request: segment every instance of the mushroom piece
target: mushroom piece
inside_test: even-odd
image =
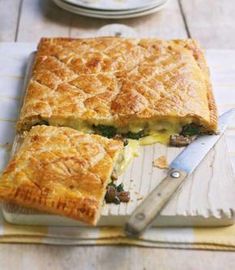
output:
[[[176,135],[171,135],[170,138],[170,145],[172,146],[181,147],[189,145],[196,137],[197,136],[186,136],[180,135],[174,134]]]
[[[121,202],[126,202],[126,203],[130,201],[130,192],[126,191],[122,191],[118,193],[118,197]]]

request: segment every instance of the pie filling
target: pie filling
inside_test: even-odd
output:
[[[138,150],[139,144],[137,140],[128,139],[128,141],[123,150],[124,151],[121,151],[118,157],[114,167],[113,174],[118,176],[122,174],[126,169],[133,159],[139,155]]]
[[[127,167],[132,161],[135,157],[139,155],[138,150],[139,144],[140,143],[136,140],[129,139],[124,141],[124,146],[123,150],[120,151],[115,161],[112,174],[111,173],[110,181],[106,188],[105,201],[107,203],[112,203],[119,204],[122,202],[126,203],[129,202],[130,198],[130,192],[124,190],[124,186],[123,183],[122,183],[118,185],[117,186],[116,181],[121,174],[124,173]]]
[[[174,146],[184,146],[190,143],[196,135],[200,133],[200,127],[192,123],[183,126],[176,124],[165,123],[160,125],[162,129],[159,130],[147,129],[148,133],[144,130],[137,127],[126,133],[126,137],[132,137],[130,138],[123,138],[123,135],[117,135],[117,131],[119,130],[114,127],[101,125],[103,126],[94,127],[104,136],[109,137],[115,137],[124,140],[124,147],[116,159],[110,181],[107,187],[106,192],[105,199],[106,203],[112,203],[119,204],[122,202],[128,202],[130,199],[130,192],[124,190],[123,184],[116,185],[116,181],[118,178],[118,176],[125,172],[126,169],[133,159],[139,155],[138,151],[139,145],[143,145],[152,144],[158,142],[165,144],[170,144]],[[145,134],[149,134],[146,137]]]
[[[196,135],[200,134],[202,129],[199,125],[192,123],[192,118],[188,118],[184,121],[172,120],[169,121],[165,120],[159,120],[142,122],[138,121],[130,123],[128,126],[122,127],[116,127],[111,125],[97,124],[98,125],[90,124],[81,120],[50,119],[45,121],[49,124],[47,125],[58,126],[68,126],[85,133],[94,133],[110,138],[114,138],[117,136],[124,138],[135,140],[139,140],[139,145],[147,145],[156,143],[169,144],[175,146],[183,146],[187,145],[194,139]]]

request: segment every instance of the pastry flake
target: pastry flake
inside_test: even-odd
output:
[[[100,212],[105,194],[107,185],[110,180],[113,169],[120,153],[123,149],[123,142],[117,140],[109,139],[96,135],[84,134],[73,129],[61,127],[35,126],[26,135],[24,140],[19,150],[9,163],[2,175],[0,182],[0,199],[4,201],[15,203],[19,205],[58,214],[91,224],[95,225],[100,216]]]
[[[167,156],[161,156],[159,157],[155,159],[154,158],[153,165],[155,167],[156,167],[160,169],[168,169],[169,167],[166,157]]]
[[[171,135],[180,133],[185,125],[192,124],[198,125],[201,132],[214,133],[217,129],[217,112],[211,86],[208,68],[202,51],[196,41],[190,39],[165,41],[156,39],[129,39],[114,37],[100,37],[87,39],[55,38],[43,38],[39,45],[31,77],[17,127],[19,131],[29,130],[31,126],[46,121],[49,125],[60,126],[68,126],[85,132],[102,134],[102,130],[106,129],[105,135],[120,134],[133,139],[144,137],[149,137],[143,144],[157,142],[168,143]]]

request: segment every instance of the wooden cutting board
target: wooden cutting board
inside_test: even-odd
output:
[[[223,136],[192,175],[188,177],[185,183],[182,187],[174,196],[164,209],[154,223],[155,226],[220,226],[232,224],[234,222],[235,190],[235,182],[224,136]],[[130,215],[135,208],[166,175],[167,170],[163,170],[153,166],[153,160],[162,155],[166,156],[169,163],[183,148],[166,147],[160,144],[151,146],[140,147],[140,154],[128,168],[125,174],[118,179],[118,183],[124,183],[125,188],[131,192],[131,201],[127,204],[113,205],[115,204],[108,204],[104,205],[101,219],[99,225],[103,225],[121,226]],[[43,213],[11,204],[3,204],[3,212],[5,219],[9,222],[16,224],[51,225],[59,225],[84,226],[80,223],[71,219]]]
[[[206,157],[197,169],[194,174],[190,176],[182,187],[175,195],[163,210],[155,223],[155,226],[222,226],[234,223],[235,209],[235,181],[226,142],[224,135],[217,144]],[[140,147],[139,155],[129,167],[125,174],[118,179],[118,183],[124,183],[125,188],[131,192],[131,200],[128,204],[112,205],[114,204],[104,205],[101,219],[99,225],[106,225],[121,226],[135,208],[154,187],[159,184],[166,174],[166,170],[159,169],[153,166],[153,160],[163,155],[165,155],[169,163],[183,148],[166,147],[160,144],[150,146]],[[0,83],[1,87],[5,85],[9,87],[12,92],[22,91],[22,82],[17,84],[17,77],[22,78],[25,71],[25,65],[28,60],[28,55],[36,48],[35,44],[7,44],[4,46],[0,47],[0,59],[3,58],[7,72]],[[17,224],[54,225],[85,226],[80,223],[67,218],[47,214],[9,204],[4,204],[2,209],[5,219],[9,222]],[[100,30],[101,35],[111,35],[116,34],[120,35],[133,36],[137,35],[132,29],[117,25],[110,27],[106,27]],[[216,81],[222,73],[215,77],[218,67],[218,63],[222,59],[221,55],[215,52],[209,52],[210,59],[213,59],[212,68],[212,76]],[[4,112],[4,117],[9,118],[14,108],[12,104],[8,108],[6,103],[6,108]],[[9,125],[3,133],[7,136],[12,137],[14,127]],[[2,127],[1,122],[2,115],[0,111],[0,132]],[[4,51],[8,54],[7,63]],[[235,54],[231,54],[231,59],[235,58]],[[227,73],[225,79],[231,78]],[[12,101],[16,106],[19,102]],[[7,135],[10,131],[7,129],[11,129],[11,134]],[[18,113],[14,113],[16,119]],[[231,98],[228,94],[228,100]],[[226,102],[225,107],[228,107]]]

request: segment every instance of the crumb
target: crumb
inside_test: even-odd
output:
[[[168,168],[168,164],[167,160],[165,156],[161,156],[159,157],[153,161],[153,166],[161,169],[166,169]]]
[[[143,196],[139,197],[138,196],[137,201],[144,199],[143,198]]]

